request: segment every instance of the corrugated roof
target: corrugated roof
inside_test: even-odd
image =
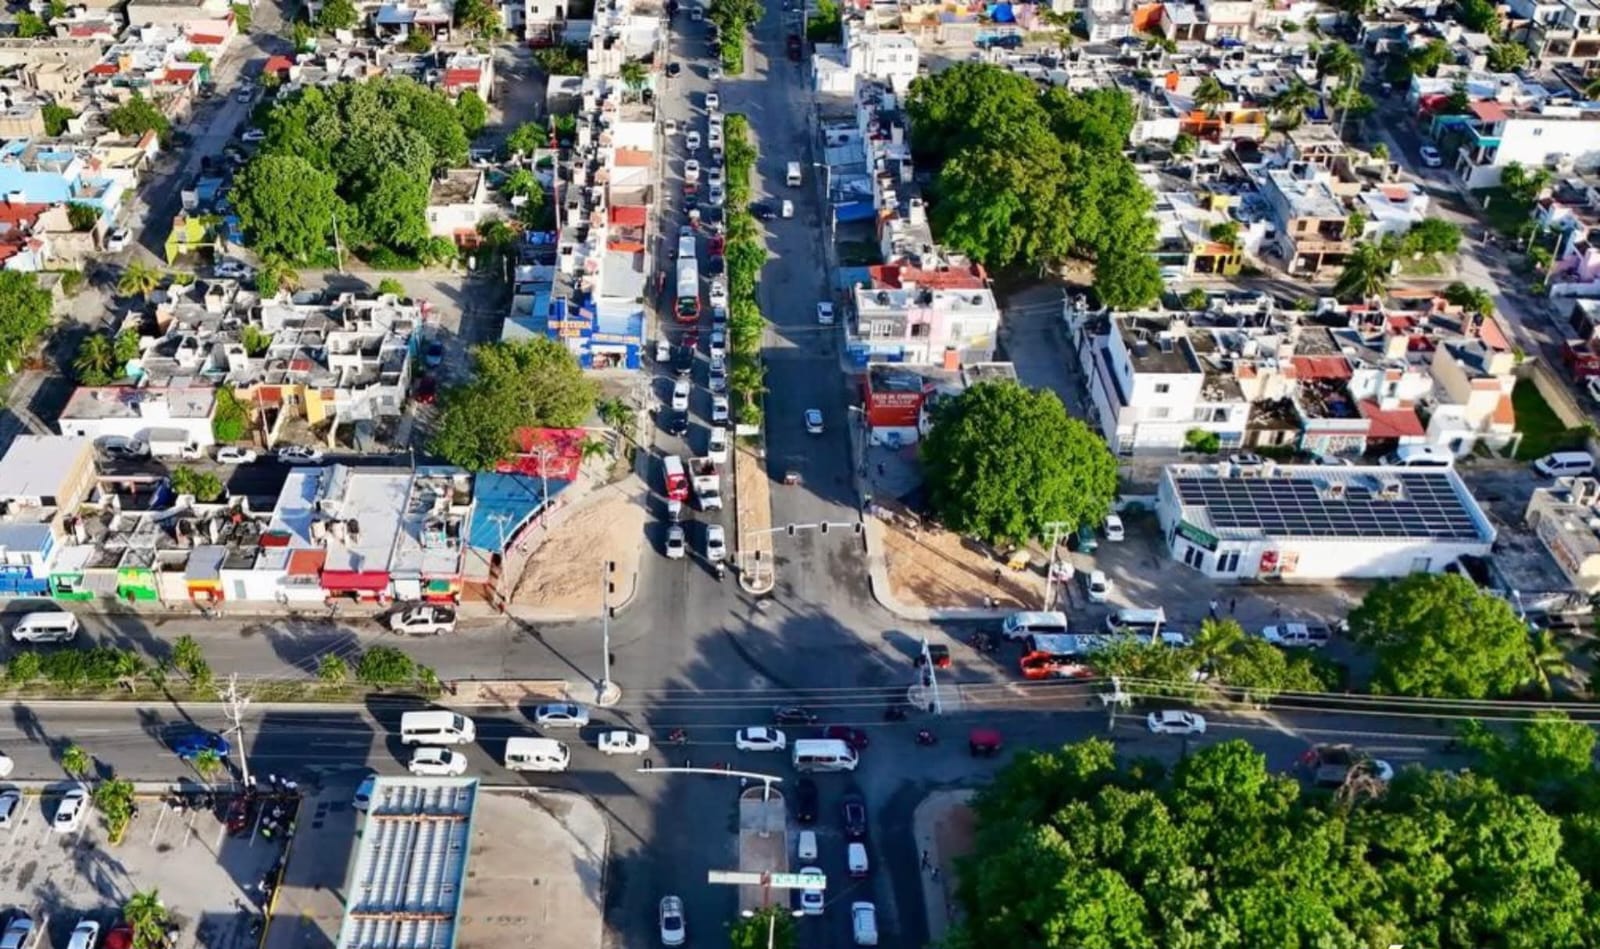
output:
[[[455,943],[456,921],[465,879],[477,785],[476,778],[378,777],[376,781],[346,890],[346,909],[337,944],[338,949],[451,949]]]

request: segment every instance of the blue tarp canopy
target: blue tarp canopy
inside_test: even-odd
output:
[[[988,14],[991,21],[995,23],[1015,23],[1015,17],[1012,5],[1008,2],[990,4]]]
[[[467,542],[472,548],[502,553],[504,544],[512,539],[541,510],[543,498],[541,478],[511,473],[482,472],[475,477],[473,511],[467,534]],[[550,496],[553,500],[570,483],[553,479],[549,482]]]

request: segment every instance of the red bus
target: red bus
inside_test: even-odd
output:
[[[1027,679],[1062,678],[1083,678],[1095,676],[1094,670],[1082,660],[1078,637],[1068,634],[1054,635],[1033,635],[1026,638],[1020,664],[1021,674]]]

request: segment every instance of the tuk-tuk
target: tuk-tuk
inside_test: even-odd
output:
[[[941,645],[928,645],[927,650],[927,657],[931,659],[934,667],[940,669],[948,669],[951,665],[951,655],[948,646]],[[924,656],[919,654],[916,661],[917,665],[921,666],[924,662]]]
[[[969,751],[972,757],[992,757],[996,755],[1002,750],[1003,744],[1001,733],[997,730],[980,728],[974,728],[969,733]]]
[[[783,200],[781,206],[781,216],[784,218],[792,218],[794,215],[794,206],[792,201],[788,200]]]

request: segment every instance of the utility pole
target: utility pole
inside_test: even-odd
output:
[[[926,637],[921,639],[922,685],[931,693],[933,710],[936,715],[942,715],[942,703],[940,698],[935,667]]]
[[[609,620],[610,616],[609,597],[612,590],[612,578],[616,566],[614,561],[605,561],[603,565],[602,578],[602,625],[603,647],[602,651],[603,673],[597,689],[599,704],[606,705],[606,698],[613,688],[611,677],[611,660],[609,630]]]
[[[245,748],[242,718],[245,710],[250,704],[250,698],[240,693],[238,687],[238,673],[229,674],[227,685],[222,695],[225,713],[233,723],[230,729],[239,752],[239,762],[244,785],[249,788],[253,783],[249,770]]]
[[[1047,568],[1047,579],[1042,610],[1049,612],[1052,608],[1053,604],[1055,581],[1055,569],[1061,536],[1071,527],[1067,522],[1059,521],[1053,521],[1044,525],[1049,541],[1049,558]]]
[[[540,525],[543,530],[549,530],[547,521],[550,499],[548,488],[547,472],[548,464],[558,456],[556,450],[547,444],[541,444],[535,448],[533,453],[539,464],[539,474],[541,481],[541,491],[542,497],[540,509]]]

